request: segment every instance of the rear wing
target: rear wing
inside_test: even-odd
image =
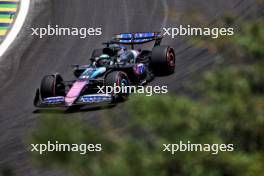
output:
[[[111,41],[111,43],[121,44],[132,45],[132,47],[136,44],[142,44],[150,42],[155,41],[155,46],[160,45],[163,37],[159,32],[145,32],[143,33],[123,33],[114,35],[114,36]]]

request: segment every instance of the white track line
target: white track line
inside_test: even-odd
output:
[[[12,27],[8,34],[0,46],[0,61],[3,59],[1,58],[6,51],[12,43],[15,40],[23,25],[25,20],[28,13],[29,8],[30,4],[30,0],[21,0],[20,5],[19,11],[16,19],[15,22]]]

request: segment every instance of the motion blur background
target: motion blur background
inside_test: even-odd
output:
[[[32,0],[30,13],[24,28],[16,42],[0,62],[0,127],[0,167],[2,175],[90,175],[94,176],[109,175],[125,175],[130,176],[134,175],[195,176],[205,175],[218,176],[257,176],[264,172],[264,162],[263,158],[264,148],[264,120],[263,113],[264,105],[263,96],[264,86],[263,71],[264,41],[263,2],[251,0],[210,1],[202,0],[197,1],[193,0],[184,1],[178,0],[112,0],[106,1],[96,0]],[[95,48],[99,48],[102,42],[108,40],[114,33],[146,31],[159,31],[164,27],[172,27],[181,24],[215,27],[231,26],[235,28],[235,35],[231,37],[222,37],[216,40],[200,37],[193,38],[179,37],[175,39],[165,38],[163,44],[170,45],[176,49],[177,65],[176,73],[170,76],[157,78],[149,85],[168,85],[170,95],[149,97],[133,95],[129,101],[114,108],[100,108],[84,109],[79,112],[51,111],[36,113],[32,103],[35,91],[43,75],[57,71],[66,77],[71,78],[70,64],[87,64],[91,51]],[[81,156],[75,153],[51,153],[41,156],[30,153],[28,148],[30,143],[44,143],[57,140],[63,143],[102,143],[104,147],[103,152]],[[49,24],[72,27],[102,27],[104,31],[102,36],[89,38],[85,40],[73,37],[46,37],[42,39],[31,37],[30,27],[45,27]],[[216,157],[207,152],[187,153],[178,153],[174,156],[162,152],[162,143],[175,143],[180,140],[195,143],[234,143],[236,152],[228,153],[220,153]]]

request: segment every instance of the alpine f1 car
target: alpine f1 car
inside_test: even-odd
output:
[[[87,105],[97,103],[105,103],[114,104],[127,99],[129,93],[113,93],[109,94],[103,93],[98,93],[100,88],[107,86],[121,86],[121,87],[133,85],[137,86],[145,84],[153,79],[155,75],[166,74],[166,75],[174,73],[175,67],[175,53],[172,47],[161,45],[163,36],[159,33],[146,32],[148,33],[128,33],[115,35],[109,42],[103,43],[104,48],[94,50],[90,59],[91,63],[88,65],[73,65],[73,73],[76,79],[72,81],[64,81],[61,75],[57,73],[44,76],[38,89],[37,89],[34,101],[34,105],[41,108],[56,107],[71,107],[77,105]],[[141,44],[147,43],[154,42],[154,47],[150,50],[144,50],[141,48],[135,48],[141,46]]]

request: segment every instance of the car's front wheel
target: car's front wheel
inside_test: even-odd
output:
[[[52,75],[48,75],[44,77],[43,78],[41,82],[40,89],[40,95],[42,99],[44,99],[50,97],[61,96],[65,96],[65,85],[63,83],[63,79],[59,74],[56,74]]]
[[[126,88],[130,85],[130,82],[128,77],[126,73],[121,71],[115,71],[108,73],[105,79],[105,83],[106,89],[109,91],[109,90],[113,91],[111,93],[112,94],[114,101],[112,102],[120,102],[124,101],[128,99],[129,93]],[[111,92],[107,92],[108,93],[110,93]]]

